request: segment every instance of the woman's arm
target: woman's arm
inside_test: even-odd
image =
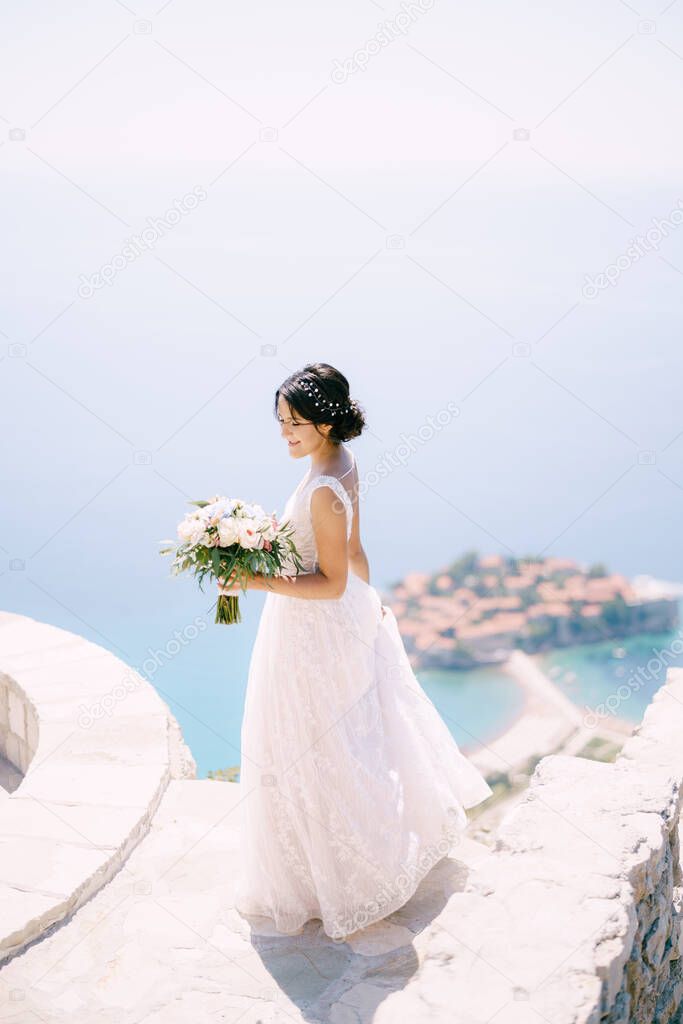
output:
[[[312,491],[310,509],[318,556],[319,571],[291,576],[268,577],[259,573],[249,580],[248,589],[257,589],[305,599],[338,599],[344,592],[347,582],[349,556],[346,535],[346,510],[331,487],[323,485]],[[226,587],[219,584],[219,593],[239,593],[240,587],[234,580]]]

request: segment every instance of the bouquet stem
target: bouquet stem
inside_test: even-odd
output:
[[[217,602],[215,623],[228,624],[232,624],[241,622],[241,616],[239,606],[239,595],[232,595],[220,594]]]

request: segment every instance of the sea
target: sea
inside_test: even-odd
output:
[[[683,666],[683,630],[680,626],[674,630],[658,633],[646,633],[628,638],[565,648],[534,656],[538,665],[561,688],[565,695],[582,708],[596,710],[602,715],[606,715],[605,724],[609,725],[609,716],[616,716],[630,723],[639,723],[647,706],[658,689],[664,684],[668,667]],[[679,602],[679,622],[683,623],[683,602]]]
[[[176,628],[177,644],[167,622],[159,620],[157,642],[149,644],[150,622],[137,635],[132,623],[127,623],[130,662],[157,688],[181,723],[183,734],[195,758],[198,777],[206,777],[210,771],[234,767],[240,764],[240,732],[251,650],[265,594],[251,592],[241,599],[242,623],[230,626],[213,624],[213,599],[199,620],[203,628],[189,631],[187,625]],[[683,631],[674,630],[561,649],[533,656],[540,668],[582,709],[597,709],[637,724],[654,693],[664,682],[668,666],[683,666]],[[503,732],[524,708],[524,694],[513,678],[494,665],[472,670],[419,670],[415,673],[426,695],[434,704],[463,752],[471,753]],[[187,581],[175,580],[177,587],[187,587]]]

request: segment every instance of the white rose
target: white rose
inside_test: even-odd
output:
[[[177,534],[179,539],[184,542],[188,542],[196,533],[198,522],[198,517],[196,513],[191,513],[186,516],[179,524],[177,528]],[[204,529],[203,524],[201,524],[201,528]]]
[[[252,549],[259,547],[261,543],[261,539],[257,531],[257,524],[252,518],[243,518],[236,521],[237,527],[238,541],[243,548]]]
[[[180,541],[184,543],[188,541],[192,531],[192,528],[189,521],[183,520],[178,524],[177,531],[177,536]]]
[[[198,517],[192,517],[180,523],[178,529],[178,536],[183,543],[187,543],[193,546],[209,543],[209,537],[206,531],[206,525],[202,518]]]
[[[226,516],[218,521],[218,534],[221,547],[228,547],[237,542],[238,538],[238,532],[236,522],[231,516]]]

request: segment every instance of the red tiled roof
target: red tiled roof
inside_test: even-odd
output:
[[[533,585],[534,579],[525,575],[509,575],[502,578],[503,585],[510,589],[523,589],[529,586]]]
[[[492,555],[482,556],[479,560],[479,567],[485,569],[496,568],[502,566],[503,562],[503,557],[500,555]]]
[[[556,602],[547,602],[544,606],[546,610],[546,614],[551,617],[568,617],[571,613],[571,607],[567,603],[558,601]]]
[[[575,570],[579,568],[577,562],[572,559],[554,557],[545,558],[545,570],[549,572],[557,571],[561,571],[573,569]]]
[[[526,616],[522,613],[502,613],[479,624],[466,625],[463,629],[456,627],[457,638],[492,636],[505,633],[513,633],[522,629],[526,623]]]

